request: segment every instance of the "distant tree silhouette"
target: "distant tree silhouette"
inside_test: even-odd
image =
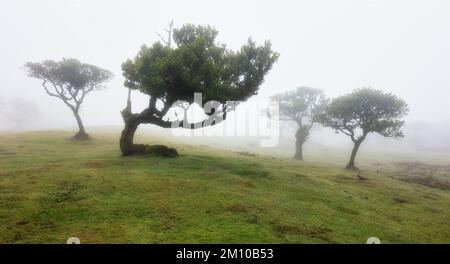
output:
[[[63,101],[65,105],[69,107],[74,115],[78,125],[79,131],[72,139],[81,140],[89,139],[89,136],[86,132],[79,112],[82,104],[86,96],[91,92],[103,88],[103,83],[111,79],[113,74],[109,71],[93,65],[82,63],[75,59],[64,59],[59,62],[48,60],[38,63],[29,62],[24,65],[25,69],[30,77],[36,78],[42,81],[41,85],[49,96],[55,97]]]
[[[297,131],[295,135],[296,140],[295,153],[294,158],[296,159],[303,160],[303,145],[308,139],[311,129],[316,121],[317,117],[325,108],[327,101],[323,93],[320,89],[305,87],[299,87],[294,91],[290,91],[272,96],[271,99],[279,102],[280,112],[280,119],[282,120],[295,122],[298,127]]]
[[[375,132],[385,137],[401,138],[404,136],[401,128],[404,123],[403,117],[406,116],[409,110],[407,105],[403,100],[392,94],[369,88],[362,88],[356,90],[349,94],[336,98],[328,105],[323,114],[319,116],[318,120],[325,126],[335,129],[337,133],[342,133],[350,137],[354,145],[349,162],[346,167],[348,169],[356,169],[355,162],[356,155],[360,146],[369,133]]]

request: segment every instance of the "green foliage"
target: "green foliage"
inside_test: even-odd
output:
[[[354,141],[358,139],[356,135],[358,131],[362,133],[360,138],[364,138],[368,133],[375,132],[386,137],[392,137],[396,138],[403,137],[401,129],[404,123],[403,117],[407,114],[409,110],[407,105],[403,100],[392,94],[369,88],[362,88],[356,90],[350,94],[336,98],[327,106],[326,110],[319,118],[320,122],[325,126],[330,127],[351,137]]]
[[[30,77],[38,79],[42,81],[41,85],[49,96],[55,97],[63,101],[65,105],[71,109],[77,121],[79,132],[75,135],[73,139],[78,140],[88,140],[90,136],[86,133],[79,111],[85,98],[90,92],[103,88],[103,83],[111,79],[114,75],[109,71],[93,65],[82,63],[75,59],[65,59],[65,58],[58,62],[50,60],[43,61],[42,63],[35,63],[29,62],[24,65],[24,67]]]
[[[170,105],[176,101],[180,100],[193,103],[193,93],[202,93],[204,101],[216,100],[223,103],[230,101],[245,100],[256,94],[266,75],[279,55],[271,50],[271,45],[268,41],[262,46],[257,46],[251,39],[237,52],[229,50],[223,45],[216,43],[217,30],[211,27],[196,26],[188,24],[179,29],[175,29],[173,33],[173,39],[176,45],[175,47],[170,47],[158,42],[149,47],[144,45],[134,59],[126,61],[122,66],[126,87],[139,90],[141,92]]]
[[[296,122],[298,129],[295,134],[296,140],[296,153],[293,158],[303,160],[303,151],[302,147],[309,137],[310,131],[317,119],[318,115],[322,113],[328,101],[320,89],[305,87],[300,87],[293,91],[289,91],[281,94],[277,94],[271,97],[272,100],[278,101],[279,105],[280,115],[281,120]]]
[[[111,79],[113,75],[111,72],[93,65],[82,63],[76,59],[67,59],[65,58],[58,62],[50,60],[43,61],[42,63],[35,63],[29,62],[25,64],[25,68],[30,77],[36,78],[41,80],[58,86],[63,89],[78,91],[78,90],[91,89],[97,89],[101,87],[101,84]]]
[[[271,97],[271,99],[279,102],[280,112],[281,118],[285,120],[297,122],[300,126],[306,122],[307,124],[312,125],[318,115],[322,113],[327,103],[327,100],[324,95],[322,91],[319,89],[307,87],[300,87],[293,91],[289,91],[281,94],[277,94]]]

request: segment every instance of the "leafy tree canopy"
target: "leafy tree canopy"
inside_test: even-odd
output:
[[[291,121],[295,121],[301,126],[306,123],[310,126],[314,122],[316,117],[323,111],[326,105],[327,101],[323,93],[320,89],[307,87],[300,87],[293,91],[290,91],[272,96],[271,99],[279,102],[280,111],[280,115],[283,120]]]
[[[281,120],[297,122],[296,123],[298,127],[295,135],[296,139],[296,151],[293,158],[303,160],[303,145],[309,137],[310,131],[317,119],[318,115],[322,113],[328,101],[326,99],[322,91],[319,89],[307,87],[300,87],[293,91],[290,91],[272,96],[271,99],[279,102],[280,116]]]
[[[67,59],[65,58],[60,61],[46,60],[41,63],[37,63],[29,62],[25,64],[25,68],[29,76],[35,78],[42,80],[42,85],[50,96],[58,97],[68,103],[72,103],[72,107],[79,107],[86,95],[90,92],[94,90],[103,88],[102,84],[112,78],[113,74],[109,71],[93,65],[82,63],[76,59]]]
[[[122,68],[125,79],[124,85],[131,90],[137,90],[150,97],[148,107],[139,113],[131,113],[131,101],[129,92],[127,106],[122,112],[125,124],[120,141],[121,150],[123,155],[130,155],[138,153],[155,153],[155,148],[160,155],[177,156],[176,150],[167,147],[138,145],[133,143],[133,137],[138,126],[143,123],[151,123],[165,128],[180,127],[194,129],[217,124],[225,120],[229,111],[233,111],[236,105],[235,101],[244,101],[256,94],[266,75],[280,55],[272,51],[270,41],[259,47],[250,39],[237,51],[230,50],[223,44],[217,43],[216,39],[218,31],[209,26],[196,26],[188,24],[172,31],[172,23],[170,23],[169,38],[162,43],[158,41],[149,47],[143,45],[135,58],[122,64]],[[186,117],[170,121],[165,117],[171,108],[179,107],[187,111],[192,104],[196,102],[195,93],[202,93],[202,102],[209,102],[213,109],[203,111],[208,117],[202,121],[194,123],[189,123]]]
[[[404,123],[403,117],[407,115],[409,109],[405,101],[392,94],[369,88],[360,88],[349,94],[334,99],[327,107],[325,113],[321,115],[320,120],[323,125],[333,128],[338,132],[341,132],[351,137],[353,141],[363,138],[370,132],[375,132],[386,137],[391,137],[398,138],[404,136],[401,128]],[[355,134],[359,131],[362,133],[359,137]]]
[[[109,71],[93,65],[82,63],[76,59],[67,59],[65,58],[58,62],[50,60],[35,63],[31,62],[26,63],[24,67],[30,77],[38,79],[42,81],[41,85],[49,96],[55,97],[63,101],[72,111],[79,127],[79,131],[74,137],[74,139],[88,139],[89,135],[85,131],[83,123],[79,113],[82,104],[85,98],[90,92],[103,88],[103,83],[111,79],[114,75]]]
[[[204,101],[214,100],[224,103],[228,101],[246,100],[257,93],[266,73],[270,70],[279,55],[271,50],[271,45],[268,41],[262,46],[258,46],[251,39],[237,52],[227,49],[225,45],[215,42],[218,31],[209,26],[196,26],[189,24],[179,29],[174,29],[173,36],[175,47],[164,45],[160,42],[156,42],[150,47],[142,46],[140,51],[134,59],[126,61],[122,66],[126,87],[137,90],[163,102],[168,107],[176,101],[180,100],[193,103],[193,93],[202,93]]]

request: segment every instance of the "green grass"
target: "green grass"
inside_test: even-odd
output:
[[[383,243],[450,243],[450,191],[432,188],[396,179],[394,170],[368,167],[361,172],[367,180],[358,180],[355,172],[349,172],[333,165],[313,164],[266,156],[247,156],[230,151],[167,142],[163,139],[154,140],[141,137],[140,141],[169,144],[176,147],[181,154],[177,159],[146,156],[132,157],[121,157],[117,145],[117,136],[110,134],[97,134],[90,142],[74,142],[69,140],[71,133],[54,131],[0,135],[0,243],[64,243],[69,236],[80,237],[82,243],[364,243],[371,236],[379,237]]]

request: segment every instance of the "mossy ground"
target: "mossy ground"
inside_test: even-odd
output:
[[[118,148],[117,137],[110,134],[92,134],[92,139],[84,142],[70,141],[71,132],[33,132],[0,135],[0,243],[64,243],[68,237],[79,237],[82,243],[365,243],[368,237],[377,236],[385,243],[450,243],[450,191],[438,189],[399,180],[390,169],[362,168],[362,173],[367,180],[358,180],[356,172],[350,172],[333,165],[310,163],[267,156],[256,156],[211,148],[143,138],[144,143],[166,143],[177,148],[180,154],[177,158],[146,156],[121,157]]]

